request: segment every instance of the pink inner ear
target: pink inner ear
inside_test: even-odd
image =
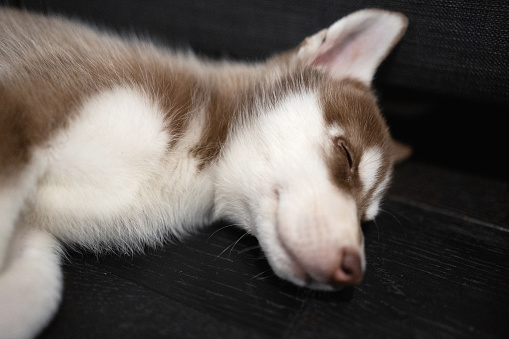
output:
[[[328,48],[323,46],[330,44],[320,46],[326,50],[320,51],[318,55],[312,63],[315,66],[324,66],[326,69],[331,70],[335,67],[340,67],[344,65],[346,66],[352,64],[356,58],[359,58],[362,53],[363,48],[361,48],[362,44],[356,43],[359,34],[351,34],[339,43],[333,44]]]
[[[327,32],[326,40],[319,46],[315,57],[311,64],[315,66],[326,70],[331,76],[336,78],[347,77],[353,77],[370,84],[377,67],[392,47],[396,37],[401,31],[403,27],[402,21],[393,17],[368,16],[352,22],[348,22],[340,21],[330,27]]]

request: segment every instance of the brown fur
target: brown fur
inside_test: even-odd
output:
[[[191,105],[200,100],[197,76],[181,67],[170,66],[164,57],[148,45],[122,44],[106,35],[102,35],[76,25],[68,26],[64,21],[52,20],[37,16],[28,16],[24,13],[12,10],[0,11],[0,60],[3,65],[0,75],[0,98],[2,102],[0,109],[0,142],[2,153],[0,161],[0,172],[8,166],[13,167],[27,162],[30,157],[30,151],[34,146],[41,145],[58,129],[66,125],[86,98],[95,94],[102,90],[125,84],[137,87],[160,105],[171,122],[171,133],[176,136],[184,129],[187,121],[182,115],[189,111]],[[68,30],[79,31],[80,35],[67,34]],[[145,48],[146,53],[142,55],[141,50]]]
[[[288,93],[317,87],[319,78],[324,78],[323,74],[315,70],[303,68],[296,64],[292,68],[285,64],[277,69],[284,74],[278,77],[272,77],[268,75],[273,71],[276,64],[269,64],[265,67],[258,69],[259,76],[245,77],[246,81],[240,86],[234,90],[216,90],[211,93],[207,118],[207,126],[198,145],[193,150],[193,154],[202,160],[201,168],[218,157],[232,127],[239,123],[240,115],[248,119],[252,118],[258,113],[260,107],[272,107]]]
[[[206,125],[200,141],[190,152],[202,161],[201,168],[217,157],[226,139],[235,115],[242,111],[251,113],[256,91],[275,92],[266,97],[271,101],[277,100],[279,92],[288,90],[283,81],[279,84],[277,78],[271,76],[274,67],[280,68],[279,73],[288,72],[288,64],[277,62],[255,65],[236,65],[209,62],[207,68],[197,69],[183,62],[184,58],[195,58],[191,55],[182,57],[140,41],[127,40],[123,42],[111,36],[56,18],[52,19],[15,10],[5,9],[0,12],[0,60],[5,66],[0,71],[0,97],[4,103],[0,109],[1,120],[7,120],[0,128],[0,144],[2,148],[2,158],[0,162],[0,172],[5,170],[8,165],[13,168],[29,161],[31,148],[44,144],[55,131],[64,127],[87,98],[103,90],[126,84],[137,88],[150,97],[166,112],[169,131],[172,137],[169,147],[173,147],[185,131],[191,114],[203,109],[207,112]]]
[[[337,185],[354,193],[351,187],[360,184],[355,162],[363,150],[378,140],[389,142],[390,138],[376,105],[376,100],[368,87],[354,80],[335,81],[304,65],[296,58],[296,53],[306,40],[299,47],[271,58],[266,64],[236,65],[209,62],[206,68],[184,63],[182,59],[193,59],[191,55],[183,57],[134,39],[123,42],[111,36],[77,25],[70,25],[64,20],[33,15],[14,10],[2,10],[0,14],[0,60],[3,65],[0,69],[0,98],[2,102],[0,109],[0,174],[8,168],[14,169],[30,160],[30,152],[33,147],[43,145],[55,131],[66,126],[85,99],[103,90],[126,84],[135,87],[153,99],[166,113],[169,131],[172,137],[169,147],[175,146],[187,127],[191,114],[197,114],[202,108],[206,112],[204,129],[200,141],[189,151],[201,161],[200,170],[218,157],[232,127],[238,120],[237,114],[253,115],[256,105],[273,105],[288,92],[320,86],[326,122],[345,126],[349,134],[345,136],[354,159],[354,171],[347,175],[344,154],[339,150],[328,160],[333,180]],[[389,160],[384,158],[384,167],[389,167]],[[382,150],[388,154],[387,146]]]
[[[347,134],[343,136],[351,155],[353,162],[352,171],[349,171],[348,159],[341,150],[334,152],[332,156],[328,158],[328,165],[334,183],[340,188],[349,192],[356,199],[360,212],[364,210],[375,189],[384,176],[379,176],[372,190],[363,196],[358,194],[359,190],[353,188],[362,186],[359,176],[358,169],[361,156],[365,150],[376,145],[382,148],[382,165],[380,170],[381,174],[391,167],[391,138],[386,124],[379,111],[376,99],[369,87],[353,79],[346,79],[339,82],[327,83],[322,92],[322,103],[325,115],[326,123],[331,124],[335,123],[344,128]],[[331,141],[335,143],[333,147],[338,147],[335,140]]]

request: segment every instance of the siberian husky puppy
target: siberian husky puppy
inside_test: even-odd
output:
[[[366,266],[360,221],[373,219],[388,186],[394,162],[405,155],[392,139],[370,87],[377,67],[403,35],[408,22],[403,14],[377,10],[364,10],[353,13],[303,41],[298,47],[260,63],[218,62],[200,59],[189,52],[177,53],[136,38],[124,39],[56,17],[46,17],[10,9],[1,9],[0,20],[0,338],[31,338],[49,322],[59,305],[62,288],[60,262],[61,246],[80,246],[96,252],[111,250],[131,252],[162,243],[168,235],[179,237],[220,218],[231,219],[256,236],[274,272],[281,278],[309,288],[331,290],[360,283]]]

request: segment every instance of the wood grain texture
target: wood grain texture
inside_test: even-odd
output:
[[[169,298],[158,292],[136,284],[76,258],[72,265],[65,266],[66,280],[66,290],[61,308],[53,322],[40,336],[40,338],[193,338],[202,338],[210,335],[214,337],[234,337],[261,338],[265,337],[264,332],[258,329],[251,330],[228,319],[219,317],[208,311],[197,307],[193,307]]]
[[[458,170],[446,169],[420,162],[408,162],[400,165],[396,175],[397,180],[393,183],[389,199],[412,205],[424,210],[428,209],[440,214],[446,214],[461,219],[467,220],[480,226],[509,229],[509,183],[501,179],[492,179],[488,177],[462,173]]]

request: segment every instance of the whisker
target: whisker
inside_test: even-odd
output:
[[[229,245],[223,250],[223,251],[216,256],[215,260],[216,260],[221,257],[221,255],[227,251],[230,247],[234,245],[233,243]]]
[[[388,211],[381,208],[380,207],[380,211],[389,215],[394,219],[401,225],[402,225],[401,221],[392,213]]]
[[[236,244],[243,238],[247,235],[248,235],[248,233],[244,233],[243,235],[239,237],[239,238],[233,245],[232,247],[231,245],[230,251],[228,257],[230,257],[232,251]]]
[[[386,213],[392,217],[397,221],[405,235],[405,238],[407,235],[407,229],[399,219],[397,216],[385,210],[381,209],[382,212]],[[410,224],[414,224],[411,220],[403,215],[403,216],[406,220],[410,222]]]
[[[374,220],[373,221],[373,222],[377,230],[377,241],[380,242],[380,229],[377,222],[376,223],[376,219]]]
[[[215,235],[218,232],[226,228],[234,226],[233,224],[229,224],[229,225],[224,226],[214,231],[207,239],[207,241],[209,241],[211,237]]]
[[[236,253],[241,254],[242,254],[249,251],[257,249],[261,248],[260,247],[260,245],[253,245],[255,246],[251,246],[241,250]]]
[[[260,277],[264,274],[270,271],[271,271],[271,269],[267,269],[267,270],[261,272],[252,277],[252,279],[256,279],[263,280],[274,275],[274,273],[271,274],[271,275],[264,277]]]
[[[220,258],[229,248],[230,250],[230,251],[228,255],[229,258],[233,249],[238,242],[247,235],[249,235],[248,233],[244,233],[233,243],[229,245],[220,253],[216,257],[216,259]]]

